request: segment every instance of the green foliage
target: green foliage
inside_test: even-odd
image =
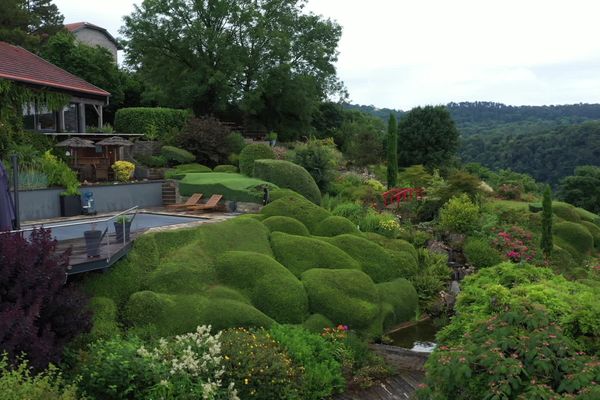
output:
[[[122,108],[117,111],[115,115],[115,131],[122,133],[146,133],[152,126],[158,133],[160,138],[164,138],[167,133],[173,128],[182,130],[190,116],[189,110],[182,110],[165,108],[135,107],[133,108]]]
[[[291,235],[304,236],[309,236],[310,234],[307,228],[299,221],[295,219],[289,217],[281,216],[275,216],[264,219],[262,222],[268,227],[271,232],[283,232]]]
[[[238,168],[236,166],[232,165],[218,165],[214,167],[213,171],[216,172],[232,173],[236,173],[238,172]]]
[[[461,233],[468,233],[477,228],[479,220],[479,207],[471,201],[466,194],[464,194],[452,198],[440,209],[440,227],[445,230]]]
[[[62,186],[67,190],[62,194],[69,195],[74,195],[79,194],[78,189],[80,186],[77,175],[66,163],[50,153],[50,151],[46,151],[41,158],[41,169],[48,179],[48,184],[51,186]]]
[[[575,211],[575,207],[570,204],[561,202],[552,202],[552,210],[554,214],[560,218],[564,219],[566,221],[577,223],[581,222],[581,218],[577,212]]]
[[[541,243],[540,245],[543,252],[546,257],[550,257],[554,246],[553,243],[552,229],[553,219],[553,209],[551,188],[548,186],[544,191],[542,207],[542,232]]]
[[[341,392],[345,387],[345,382],[342,372],[342,366],[337,359],[337,349],[335,345],[325,339],[320,335],[312,333],[302,328],[286,325],[275,325],[269,331],[273,338],[285,349],[296,364],[303,367],[303,372],[301,380],[301,398],[309,400],[319,400]]]
[[[282,323],[301,323],[308,313],[308,300],[302,285],[294,275],[283,266],[271,258],[261,254],[246,252],[227,252],[219,257],[215,266],[219,281],[229,287],[239,289],[241,293],[248,297],[256,308],[275,320]]]
[[[354,235],[345,234],[331,238],[327,238],[327,241],[338,247],[360,263],[363,271],[373,279],[377,283],[386,281],[390,281],[401,276],[401,268],[395,264],[393,259],[388,252],[378,245],[364,238]]]
[[[384,331],[391,328],[396,324],[413,319],[416,315],[418,307],[418,296],[416,291],[411,282],[402,278],[390,282],[378,283],[377,287],[382,303],[391,306],[393,312],[390,317],[384,319],[383,324]]]
[[[269,194],[271,202],[282,198],[295,197],[300,199],[301,200],[307,200],[305,197],[298,193],[292,190],[288,189],[278,189],[271,190]]]
[[[301,373],[285,349],[280,346],[266,330],[249,331],[245,329],[237,328],[224,331],[221,337],[222,347],[222,353],[225,359],[224,363],[225,369],[224,379],[234,382],[240,399],[257,400],[277,400],[284,399],[297,400],[302,399],[299,395]]]
[[[291,160],[295,163],[306,169],[313,178],[318,188],[323,191],[327,190],[335,175],[337,167],[342,157],[332,140],[323,140],[311,139],[306,143],[299,143],[295,145],[293,152],[291,152]],[[320,196],[317,204],[320,204]]]
[[[203,117],[201,118],[189,118],[181,133],[177,134],[174,140],[177,145],[193,153],[198,161],[210,165],[214,165],[228,161],[230,155],[239,153],[245,144],[243,138],[238,134],[232,132],[230,126],[213,117]]]
[[[439,293],[446,288],[452,274],[451,270],[448,266],[448,255],[431,252],[422,248],[419,252],[419,273],[410,279],[418,294],[419,298],[420,311],[428,311],[433,303],[439,299]]]
[[[334,325],[329,319],[324,316],[320,314],[312,314],[303,322],[303,327],[311,332],[321,334],[325,328],[332,328]]]
[[[95,297],[90,300],[89,306],[93,313],[93,325],[90,334],[91,340],[104,339],[108,339],[120,335],[120,329],[117,322],[118,312],[117,307],[114,301],[108,298],[102,297]]]
[[[262,201],[263,187],[276,188],[271,183],[261,180],[232,173],[215,173],[186,173],[185,177],[179,181],[179,188],[182,195],[189,196],[195,193],[203,193],[205,198],[215,194],[222,194],[226,200],[259,203]]]
[[[398,126],[398,159],[401,166],[408,166],[421,164],[429,168],[433,168],[448,165],[454,156],[458,146],[459,133],[449,112],[444,106],[427,106],[414,108],[400,119]]]
[[[0,17],[0,40],[32,50],[36,49],[46,40],[48,36],[53,35],[64,29],[63,23],[64,19],[57,6],[50,0],[36,0],[28,1],[25,5],[22,1],[14,0],[3,1],[2,6],[3,13]]]
[[[276,259],[298,277],[307,270],[314,268],[349,269],[360,269],[360,265],[350,256],[335,246],[318,239],[301,236],[290,235],[280,232],[274,232],[271,236],[271,245]]]
[[[571,222],[561,222],[554,225],[554,233],[557,245],[566,249],[577,259],[581,259],[590,254],[594,246],[593,236],[588,229],[580,224]]]
[[[315,230],[315,235],[320,236],[330,237],[337,236],[343,234],[350,234],[359,232],[356,226],[353,222],[346,218],[338,216],[333,216],[327,218],[320,222],[317,226]]]
[[[280,187],[290,189],[302,195],[316,204],[321,204],[321,194],[314,180],[308,172],[302,167],[288,161],[278,160],[256,160],[254,163],[253,176],[266,181],[271,182]]]
[[[359,204],[352,202],[347,202],[337,205],[332,212],[333,216],[338,216],[346,218],[356,225],[359,225],[362,219],[366,214],[367,210]]]
[[[370,118],[364,118],[358,117],[351,120],[345,121],[335,133],[335,139],[338,144],[344,144],[343,148],[345,157],[353,164],[359,167],[381,163],[384,157],[384,145],[385,137],[383,125],[380,121]]]
[[[186,164],[194,162],[196,158],[193,154],[186,150],[172,146],[163,146],[161,149],[161,155],[166,159],[169,164]]]
[[[594,239],[594,247],[596,248],[600,248],[600,227],[597,225],[591,222],[585,221],[581,221],[581,225],[585,226],[592,235]]]
[[[249,176],[254,176],[254,168],[256,160],[269,159],[275,159],[275,155],[270,147],[263,144],[249,144],[241,151],[240,156],[239,165],[240,173]]]
[[[4,353],[0,358],[0,383],[1,397],[5,400],[76,400],[80,398],[76,385],[67,383],[58,369],[51,364],[47,370],[33,376],[31,369],[26,360],[22,360],[16,367],[12,367],[9,363],[6,355]]]
[[[388,189],[396,187],[398,174],[398,125],[394,114],[390,114],[388,124],[387,147],[387,185]]]
[[[196,163],[191,163],[187,164],[183,164],[177,165],[165,172],[165,179],[173,179],[180,180],[184,178],[186,174],[193,173],[208,173],[213,171],[209,167]]]
[[[469,237],[463,246],[463,251],[469,263],[478,269],[493,266],[502,262],[502,257],[491,245],[485,238],[475,237]]]
[[[398,252],[405,252],[411,254],[416,261],[418,259],[418,255],[417,251],[413,245],[405,240],[401,239],[390,239],[378,234],[369,232],[364,235],[364,237],[386,249]]]
[[[364,332],[373,337],[379,336],[382,331],[381,322],[379,318],[379,296],[375,285],[369,276],[359,270],[339,269],[311,269],[302,274],[302,281],[308,294],[311,313],[321,313],[335,324],[346,324],[352,329]]]
[[[413,165],[403,169],[398,176],[398,180],[402,186],[405,186],[415,188],[422,188],[429,187],[433,180],[433,176],[427,171],[423,165]]]
[[[304,224],[312,233],[321,221],[330,216],[330,213],[322,208],[303,198],[294,196],[295,197],[289,197],[281,198],[270,203],[262,209],[261,213],[268,216],[287,216],[298,220]]]

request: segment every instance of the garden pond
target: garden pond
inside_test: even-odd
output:
[[[438,330],[431,319],[427,319],[397,330],[387,335],[392,339],[392,345],[418,352],[430,353],[436,348],[435,336]]]

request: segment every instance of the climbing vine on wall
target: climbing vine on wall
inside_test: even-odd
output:
[[[18,136],[22,131],[22,108],[23,104],[32,103],[45,105],[50,110],[57,111],[69,103],[70,98],[68,95],[45,90],[34,89],[25,87],[6,80],[0,79],[0,159],[5,156],[11,144],[18,140]]]

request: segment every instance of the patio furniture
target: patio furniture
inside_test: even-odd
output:
[[[196,193],[191,196],[190,196],[186,202],[177,204],[167,205],[166,207],[169,209],[179,209],[186,208],[199,205],[199,203],[204,194],[200,193]]]
[[[211,211],[217,208],[218,204],[223,197],[222,195],[212,195],[210,199],[204,204],[200,204],[195,206],[192,206],[188,207],[188,210],[193,211]]]

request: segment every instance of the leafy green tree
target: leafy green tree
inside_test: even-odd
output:
[[[31,50],[36,50],[46,37],[53,35],[63,29],[63,22],[64,18],[55,4],[52,4],[52,0],[0,0],[0,41],[4,41],[27,48]]]
[[[552,195],[550,186],[547,186],[544,192],[543,201],[542,224],[542,228],[541,247],[546,257],[550,257],[552,253],[553,247],[552,222],[553,218],[552,203]]]
[[[397,150],[398,138],[398,125],[394,114],[390,114],[388,122],[387,152],[387,183],[388,189],[395,187],[397,183],[398,167],[398,154]]]
[[[146,97],[162,105],[181,108],[192,108],[197,115],[209,114],[222,115],[234,104],[241,113],[240,121],[257,120],[264,128],[293,137],[310,129],[312,116],[318,109],[318,103],[329,95],[340,92],[342,88],[336,76],[337,45],[341,35],[341,27],[334,22],[304,11],[305,0],[157,0],[143,2],[126,18],[122,32],[126,38],[127,64],[139,72],[148,86]]]
[[[447,109],[442,106],[428,106],[415,108],[406,114],[399,122],[398,155],[401,166],[407,166],[421,164],[430,169],[442,166],[447,166],[454,156],[458,147],[458,141],[459,133]]]
[[[600,167],[589,165],[575,168],[575,175],[566,177],[560,183],[559,191],[560,197],[565,201],[574,205],[588,210],[595,213],[600,213]]]

